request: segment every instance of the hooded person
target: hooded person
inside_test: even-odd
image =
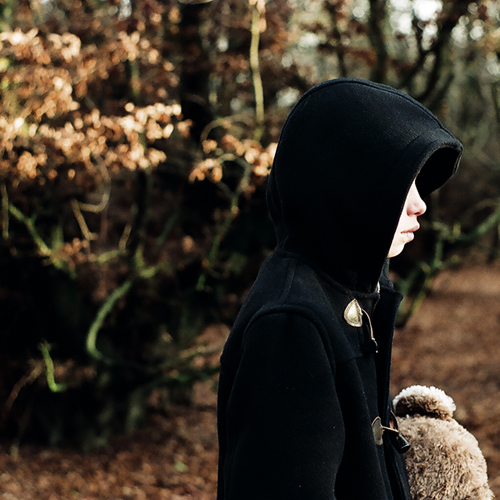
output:
[[[268,184],[267,199],[278,242],[273,254],[266,260],[236,320],[222,354],[218,401],[219,462],[218,500],[371,500],[410,499],[404,461],[406,444],[397,431],[389,389],[390,365],[393,330],[401,295],[394,290],[387,275],[387,258],[399,237],[401,247],[412,239],[411,234],[418,228],[417,217],[426,208],[421,199],[439,187],[456,171],[462,151],[461,143],[421,104],[391,87],[356,79],[337,79],[321,83],[304,94],[292,110],[282,130]],[[413,221],[408,234],[399,234],[404,217]]]

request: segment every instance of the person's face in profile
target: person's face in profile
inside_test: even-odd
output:
[[[420,196],[414,180],[408,193],[402,213],[396,230],[394,236],[388,255],[389,258],[400,254],[404,248],[405,244],[411,242],[414,238],[414,233],[418,230],[420,226],[417,220],[418,216],[422,215],[426,210],[427,206]]]

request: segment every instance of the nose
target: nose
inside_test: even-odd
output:
[[[414,182],[408,196],[409,200],[407,208],[407,212],[409,216],[419,216],[426,212],[427,206],[421,197]]]

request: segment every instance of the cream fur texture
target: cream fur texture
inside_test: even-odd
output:
[[[454,401],[442,391],[433,387],[413,386],[402,391],[394,400],[394,404],[400,432],[409,441],[411,448],[405,455],[412,500],[491,500],[494,496],[488,485],[486,462],[474,436],[453,419]]]

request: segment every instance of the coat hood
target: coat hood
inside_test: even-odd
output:
[[[372,293],[378,281],[411,184],[416,177],[420,194],[423,198],[445,183],[456,170],[462,153],[462,145],[426,108],[407,95],[388,86],[356,79],[337,79],[324,82],[306,92],[291,111],[282,130],[268,185],[267,202],[274,225],[279,247],[297,253],[348,289]]]

